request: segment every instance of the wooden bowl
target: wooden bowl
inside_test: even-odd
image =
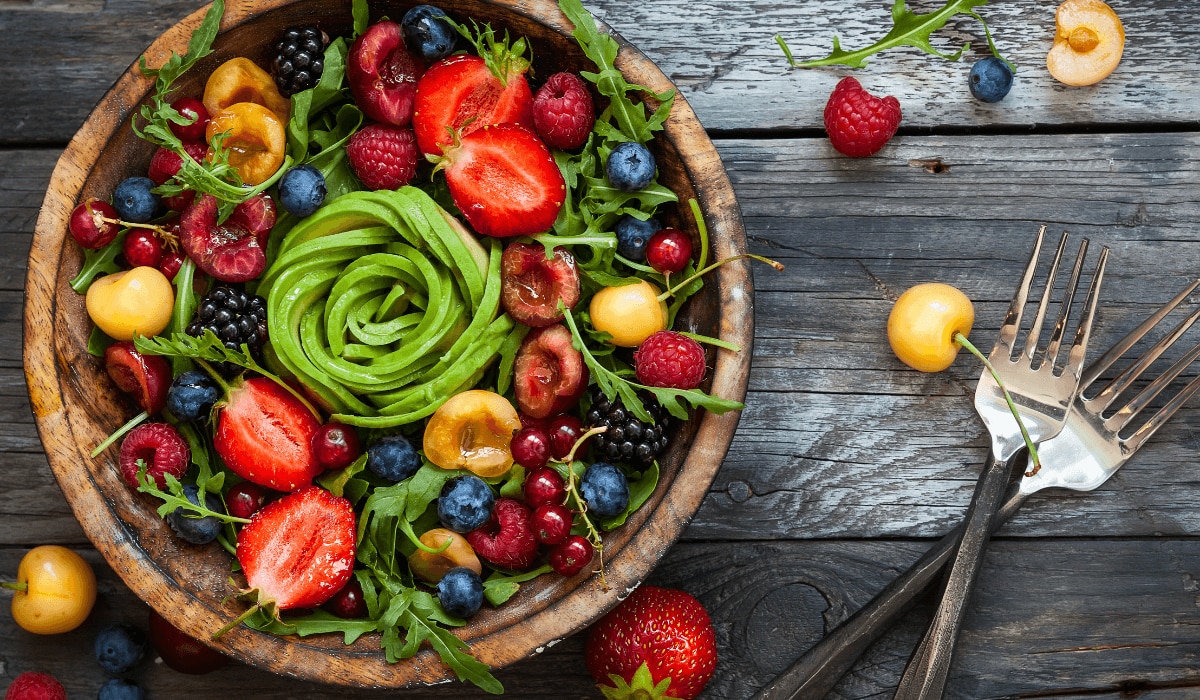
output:
[[[92,460],[88,452],[136,412],[109,380],[100,361],[85,352],[90,328],[83,301],[67,284],[81,266],[82,252],[66,232],[69,212],[89,195],[107,199],[120,179],[144,172],[153,148],[130,133],[129,117],[152,91],[152,83],[132,65],[107,93],[68,146],[57,165],[40,214],[30,255],[26,291],[24,354],[28,386],[41,438],[56,479],[89,538],[130,588],[178,628],[204,640],[245,608],[230,600],[230,557],[217,545],[193,546],[179,541],[155,512],[157,501],[131,491],[118,474],[115,448]],[[738,421],[737,411],[719,417],[702,411],[679,430],[661,464],[663,474],[654,496],[622,527],[605,536],[606,585],[587,573],[568,579],[548,574],[524,586],[518,595],[498,609],[485,609],[459,632],[477,658],[495,669],[529,656],[588,625],[640,583],[681,532],[700,505],[724,457]],[[346,647],[339,636],[278,637],[241,626],[213,645],[232,657],[261,668],[307,680],[361,687],[407,687],[444,681],[455,676],[429,648],[403,663],[387,664],[376,637],[365,637]],[[679,96],[665,130],[654,141],[662,181],[685,201],[696,198],[708,223],[714,260],[745,252],[744,232],[735,198],[716,151],[686,101]],[[242,0],[229,3],[213,53],[182,78],[179,95],[200,95],[205,77],[222,61],[244,54],[266,66],[269,39],[290,25],[317,22],[332,35],[350,28],[350,1]],[[685,310],[685,325],[741,346],[741,353],[722,351],[710,356],[711,393],[740,401],[745,394],[752,344],[752,286],[747,264],[736,262],[719,268]],[[543,78],[558,70],[593,69],[570,36],[571,25],[552,0],[463,0],[443,5],[453,17],[486,21],[532,40],[536,74]],[[618,37],[622,47],[617,63],[629,82],[661,92],[674,86],[652,62]],[[204,11],[197,11],[162,35],[145,52],[151,66],[160,65],[172,50],[182,54]],[[696,236],[696,227],[683,204],[665,218]],[[382,14],[399,18],[408,4],[372,3],[373,20]]]

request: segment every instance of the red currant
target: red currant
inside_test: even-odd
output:
[[[563,459],[570,453],[575,444],[585,431],[581,419],[571,414],[563,414],[550,420],[547,426],[547,431],[550,441],[550,450],[553,457],[557,459]]]
[[[164,249],[162,242],[153,231],[146,229],[133,229],[126,235],[123,245],[123,253],[127,262],[130,267],[137,267],[144,266],[157,268],[163,259]]]
[[[539,506],[533,511],[531,524],[533,529],[534,537],[539,543],[547,545],[556,545],[564,541],[570,533],[573,517],[571,511],[563,505],[545,504]]]
[[[248,481],[244,481],[232,487],[226,495],[226,506],[230,515],[241,518],[249,518],[264,505],[268,496],[268,491],[263,487]]]
[[[159,656],[167,666],[178,672],[196,675],[204,674],[219,669],[227,663],[227,657],[180,631],[151,608],[149,624],[149,635],[152,646]]]
[[[362,448],[358,435],[352,427],[336,422],[330,422],[320,426],[312,438],[311,447],[314,457],[320,466],[328,470],[341,469],[350,465],[362,454]]]
[[[190,97],[182,97],[172,102],[171,106],[182,116],[186,118],[194,118],[193,123],[186,125],[182,125],[170,122],[170,130],[183,142],[197,142],[205,140],[207,127],[210,120],[210,115],[200,100]]]
[[[335,615],[344,619],[356,619],[368,617],[369,612],[364,597],[364,592],[357,578],[352,577],[345,586],[332,596],[322,607]]]
[[[654,234],[647,243],[646,259],[650,266],[661,273],[676,273],[682,271],[686,266],[692,255],[693,249],[691,239],[680,230],[672,228],[665,228]]]
[[[569,535],[561,543],[554,545],[549,554],[549,562],[552,569],[557,573],[566,577],[574,576],[592,561],[594,550],[592,544],[585,538],[579,535]]]
[[[166,251],[159,263],[158,268],[168,280],[173,282],[176,275],[179,271],[185,258],[183,253],[176,251]]]
[[[118,224],[102,221],[101,217],[115,220],[119,218],[115,209],[108,203],[91,197],[74,208],[69,219],[68,229],[71,235],[81,247],[88,249],[97,249],[109,244],[119,232]]]
[[[566,490],[563,478],[554,468],[544,467],[530,471],[527,475],[523,484],[524,502],[532,509],[546,504],[560,505],[565,502]]]
[[[530,470],[535,470],[545,467],[551,455],[550,442],[549,437],[543,429],[538,427],[525,427],[516,433],[511,441],[510,448],[515,462]]]

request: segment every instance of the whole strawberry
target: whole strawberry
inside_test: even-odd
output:
[[[356,175],[370,190],[393,190],[411,183],[416,174],[418,153],[415,136],[411,128],[380,124],[369,124],[350,137],[346,147],[349,162]]]
[[[697,341],[679,333],[665,330],[656,332],[643,341],[634,354],[635,366],[638,381],[648,386],[692,390],[699,386],[704,377],[706,367],[704,350]]]
[[[595,122],[595,116],[592,98],[584,83],[577,75],[567,72],[561,72],[550,76],[533,98],[533,119],[536,132],[550,148],[565,150],[577,149],[585,143]]]
[[[631,698],[675,698],[686,700],[696,697],[712,677],[717,659],[714,630],[707,612],[699,601],[684,591],[643,585],[595,624],[589,632],[585,647],[585,664],[606,698],[611,700]]]
[[[867,92],[854,77],[845,77],[837,84],[828,101],[824,111],[824,123],[832,145],[839,152],[850,157],[866,157],[878,152],[894,135],[901,121],[901,111],[899,101],[893,96],[879,98]]]

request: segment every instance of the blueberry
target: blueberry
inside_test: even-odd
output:
[[[322,205],[327,193],[325,178],[316,168],[308,165],[300,165],[287,170],[279,182],[279,194],[281,203],[284,209],[294,215],[301,218],[311,215]]]
[[[205,544],[215,540],[222,526],[221,520],[213,516],[194,517],[194,511],[187,515],[181,505],[165,517],[166,521],[181,539],[194,544]],[[219,499],[210,493],[205,493],[205,505],[209,510],[220,513],[224,513],[224,509]],[[193,484],[185,484],[183,488],[184,494],[191,503],[199,505],[198,495],[199,489]]]
[[[116,624],[103,629],[96,638],[94,645],[94,651],[97,661],[104,671],[110,674],[122,674],[130,671],[140,662],[144,655],[147,643],[146,636],[139,629],[123,624]]]
[[[616,225],[615,230],[618,241],[618,253],[623,257],[634,262],[644,262],[646,257],[646,246],[651,236],[662,228],[659,222],[652,217],[644,221],[627,214],[622,217]]]
[[[221,393],[219,387],[211,377],[203,371],[189,370],[175,377],[168,391],[167,400],[167,407],[176,419],[187,422],[195,421],[208,415]]]
[[[438,7],[427,5],[417,5],[407,11],[404,15],[401,22],[406,44],[411,49],[415,49],[428,62],[434,62],[450,54],[454,49],[457,39],[457,32],[446,22],[441,19],[446,17],[446,13]]]
[[[454,567],[445,573],[437,586],[437,596],[444,611],[459,618],[469,618],[479,610],[483,601],[483,587],[480,575],[468,567]]]
[[[138,223],[144,223],[150,221],[158,211],[161,203],[159,196],[151,191],[155,184],[149,177],[130,177],[118,184],[113,193],[113,206],[122,220]]]
[[[628,506],[630,495],[626,476],[620,469],[609,463],[597,462],[587,468],[580,482],[580,492],[587,504],[590,512],[605,518],[622,514]]]
[[[370,445],[367,450],[367,467],[371,472],[384,479],[393,483],[397,483],[410,477],[418,471],[422,462],[413,445],[403,436],[395,435],[381,438]]]
[[[99,689],[98,700],[144,700],[145,694],[143,688],[134,681],[124,678],[111,678]]]
[[[466,533],[483,526],[490,518],[495,502],[494,494],[486,482],[474,475],[466,475],[452,478],[444,484],[439,496],[437,504],[439,520],[444,527],[459,533]]]
[[[647,187],[655,176],[656,164],[653,154],[644,146],[635,142],[622,142],[610,154],[605,165],[605,171],[609,181],[614,187],[627,192],[639,191]]]
[[[978,61],[972,66],[969,76],[969,88],[974,97],[982,101],[992,103],[1002,100],[1010,91],[1014,77],[1012,70],[1005,62],[995,57],[988,57]]]

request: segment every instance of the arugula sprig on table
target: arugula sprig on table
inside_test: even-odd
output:
[[[971,44],[966,43],[954,53],[941,53],[933,47],[930,38],[932,33],[942,28],[954,15],[963,14],[976,18],[983,27],[991,53],[1015,71],[1015,67],[1001,56],[994,43],[987,24],[974,8],[987,4],[987,0],[950,0],[941,9],[925,14],[914,13],[906,7],[904,0],[895,0],[891,12],[893,27],[883,38],[865,48],[852,51],[842,50],[838,36],[833,36],[833,50],[827,57],[797,63],[781,35],[776,35],[775,39],[792,67],[805,68],[838,64],[856,68],[865,67],[868,57],[885,50],[905,45],[916,47],[929,54],[952,61],[958,61]]]

